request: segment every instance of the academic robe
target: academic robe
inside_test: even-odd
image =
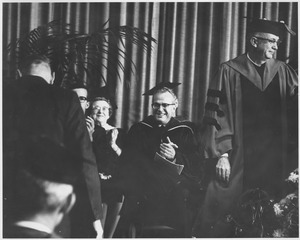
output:
[[[232,212],[237,199],[243,191],[256,187],[264,189],[273,197],[279,197],[284,190],[282,185],[277,185],[280,191],[276,191],[276,183],[281,184],[293,165],[296,166],[297,160],[296,138],[292,139],[293,134],[289,134],[290,129],[292,133],[298,130],[290,128],[296,126],[297,118],[297,109],[290,109],[291,106],[297,106],[297,74],[285,63],[272,58],[266,62],[261,76],[251,61],[244,54],[236,58],[222,64],[209,86],[204,123],[207,126],[203,136],[203,141],[206,157],[211,161],[216,161],[223,153],[228,153],[231,166],[231,176],[228,184],[221,183],[213,177],[208,186],[203,208],[202,219],[202,227],[200,231],[200,236],[219,237],[226,237],[224,232],[217,230],[215,224],[227,214]],[[275,182],[275,186],[270,183]]]
[[[123,179],[122,183],[126,185],[125,200],[125,209],[127,205],[126,200],[131,196],[139,196],[149,200],[147,202],[156,208],[151,208],[150,215],[154,214],[155,211],[162,212],[168,217],[170,224],[178,227],[178,229],[183,229],[185,209],[184,194],[187,191],[181,189],[187,189],[192,192],[194,188],[200,187],[197,183],[197,178],[194,172],[197,172],[195,165],[199,165],[201,159],[197,151],[197,142],[192,128],[187,124],[172,118],[166,126],[159,126],[153,116],[148,116],[146,119],[132,126],[128,133],[127,138],[120,162],[123,162]],[[176,150],[176,163],[184,166],[182,173],[179,175],[175,173],[169,168],[154,160],[155,153],[159,151],[159,147],[162,142],[168,142],[167,137],[179,147]],[[198,172],[198,176],[202,174]],[[190,222],[188,227],[191,227]]]

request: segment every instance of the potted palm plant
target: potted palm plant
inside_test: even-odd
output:
[[[108,21],[97,31],[90,34],[86,34],[75,31],[70,24],[66,24],[59,20],[55,20],[38,27],[21,37],[11,42],[7,48],[8,54],[12,64],[16,66],[26,56],[33,54],[42,54],[46,56],[50,59],[53,71],[57,74],[54,84],[62,87],[66,87],[73,82],[81,81],[82,84],[96,86],[110,85],[107,80],[111,74],[120,78],[119,71],[133,71],[135,64],[128,55],[125,48],[130,44],[139,47],[145,51],[151,51],[152,43],[156,43],[156,40],[146,33],[136,28],[128,26],[105,27],[108,25]]]

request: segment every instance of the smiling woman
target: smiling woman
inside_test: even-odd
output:
[[[95,153],[101,182],[101,188],[103,203],[104,217],[102,221],[104,224],[104,237],[112,239],[120,217],[119,213],[123,203],[123,197],[116,187],[116,173],[119,162],[119,157],[122,152],[122,147],[124,142],[125,134],[124,129],[118,129],[107,123],[113,112],[113,106],[110,99],[100,96],[102,97],[95,97],[91,102],[91,117],[95,123],[95,130],[92,137],[94,153]]]
[[[105,98],[101,97],[96,97],[92,102],[92,109],[91,116],[94,120],[96,125],[100,126],[106,129],[107,130],[113,128],[113,127],[108,124],[107,121],[110,117],[112,114],[112,107],[109,100]]]

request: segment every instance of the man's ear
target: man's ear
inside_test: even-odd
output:
[[[55,72],[54,72],[50,75],[52,75],[52,79],[50,81],[51,86],[54,82],[55,78]]]
[[[23,77],[22,76],[22,74],[20,70],[18,69],[17,68],[17,73],[19,78]]]
[[[86,105],[86,109],[88,109],[90,105],[90,102],[87,102]]]
[[[251,37],[250,40],[250,44],[254,47],[256,48],[257,46],[257,39],[255,37]]]
[[[76,201],[76,197],[75,193],[71,193],[67,198],[63,206],[61,207],[60,212],[64,213],[65,214],[69,212],[72,208],[74,205]]]
[[[175,103],[175,107],[177,110],[178,106],[178,100],[176,98],[174,105]]]

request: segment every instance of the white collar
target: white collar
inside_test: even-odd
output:
[[[263,64],[260,65],[254,62],[250,57],[248,53],[247,54],[247,58],[255,65],[259,67],[261,67]]]
[[[24,227],[37,230],[40,231],[45,232],[49,234],[53,233],[52,232],[48,227],[43,224],[37,222],[29,221],[19,221],[13,224],[21,227]]]

